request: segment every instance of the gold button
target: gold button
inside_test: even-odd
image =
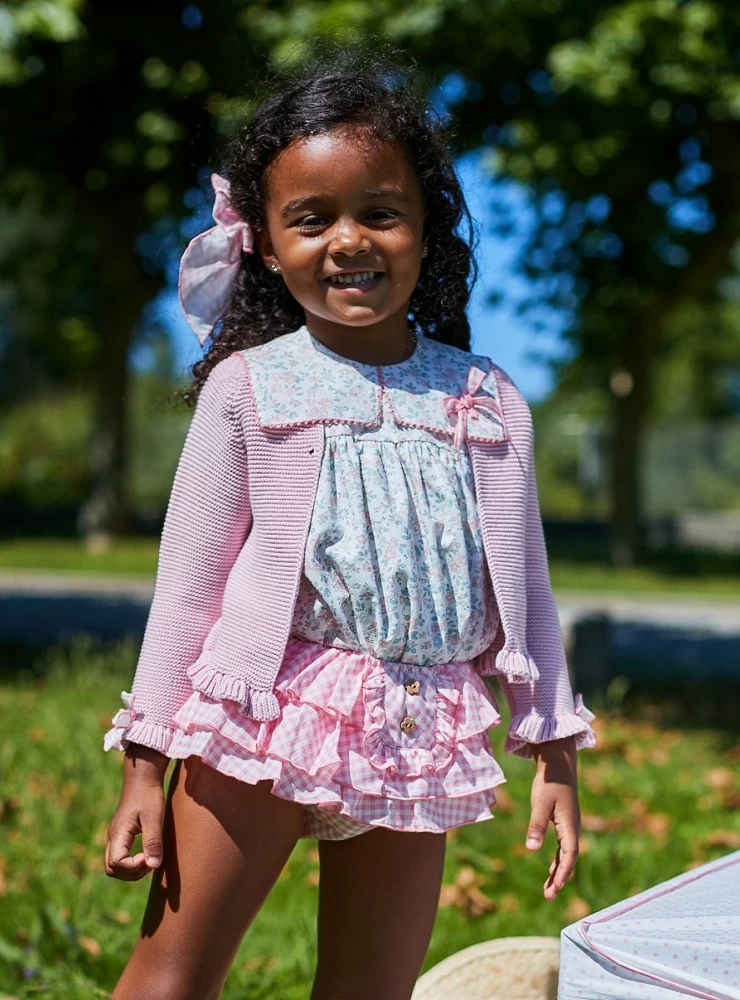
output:
[[[406,716],[400,723],[400,728],[406,733],[411,733],[417,728],[417,724],[414,719],[410,716]]]
[[[415,695],[419,693],[420,689],[420,681],[417,679],[411,679],[405,682],[405,688],[408,694]]]

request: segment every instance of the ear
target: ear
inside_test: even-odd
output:
[[[269,270],[273,264],[278,264],[278,260],[274,252],[270,238],[269,233],[266,228],[258,228],[254,227],[254,239],[256,246],[265,265]]]

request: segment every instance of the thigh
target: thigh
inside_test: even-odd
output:
[[[424,961],[437,911],[444,862],[446,834],[407,833],[377,828],[345,841],[319,841],[320,868],[318,928],[318,962],[311,1000],[376,1000],[381,996],[386,1000],[408,1000]]]
[[[137,944],[110,1000],[188,1000],[216,1000],[243,937],[276,880],[301,833],[302,810],[300,805],[279,798],[271,793],[271,780],[252,785],[219,772],[194,755],[176,763],[168,790],[163,831],[164,853],[162,866],[155,870]]]

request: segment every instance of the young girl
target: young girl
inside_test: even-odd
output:
[[[510,378],[486,356],[471,353],[466,315],[473,264],[470,245],[456,230],[469,215],[441,133],[408,71],[379,58],[364,65],[355,53],[298,79],[264,101],[229,150],[224,177],[213,175],[215,227],[193,241],[181,261],[182,307],[208,354],[193,367],[198,401],[176,473],[162,536],[154,598],[132,687],[104,745],[125,751],[123,791],[109,831],[104,870],[113,877],[134,881],[155,870],[140,937],[112,998],[217,999],[240,943],[299,838],[317,838],[320,858],[318,960],[311,1000],[408,1000],[424,960],[438,904],[447,829],[490,819],[503,773],[491,752],[490,730],[502,720],[483,676],[496,674],[513,710],[504,751],[536,760],[526,846],[539,848],[553,819],[559,844],[542,891],[552,900],[573,871],[578,851],[577,749],[595,745],[592,716],[571,690],[550,583],[535,481],[530,410]],[[163,779],[170,758],[177,759],[165,802]],[[143,853],[128,855],[137,832],[142,834]]]

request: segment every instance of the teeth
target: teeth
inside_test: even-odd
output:
[[[330,281],[333,283],[344,283],[348,284],[371,279],[379,272],[367,271],[369,272],[358,272],[353,274],[339,275],[331,276]]]

